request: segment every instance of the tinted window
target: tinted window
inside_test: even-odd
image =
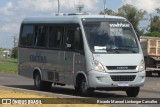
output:
[[[51,26],[50,29],[49,36],[50,34],[49,39],[49,47],[52,48],[60,48],[62,43],[62,38],[64,30],[64,27],[58,26]]]
[[[68,27],[66,27],[70,29],[66,29],[66,35],[65,48],[69,50],[82,51],[83,49],[83,45],[81,31],[79,26],[77,25],[71,25]]]
[[[83,42],[81,32],[82,31],[78,28],[77,28],[74,33],[74,45],[73,43],[74,47],[74,50],[77,51],[83,51]]]
[[[25,25],[22,27],[22,31],[20,39],[20,45],[27,46],[32,46],[33,45],[34,31],[34,26],[29,25]]]
[[[38,47],[47,47],[47,44],[49,32],[49,27],[47,26],[40,25],[42,26],[36,26],[35,29],[36,29],[35,32],[35,45]]]
[[[70,49],[71,50],[72,49],[73,51],[74,47],[74,35],[75,29],[68,29],[66,32],[66,40],[65,47],[66,49]]]

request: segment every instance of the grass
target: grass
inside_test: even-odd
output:
[[[17,73],[18,69],[18,66],[17,59],[8,58],[4,59],[5,58],[1,59],[0,60],[0,73]]]

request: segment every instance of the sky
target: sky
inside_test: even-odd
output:
[[[18,36],[19,34],[20,24],[22,20],[26,17],[31,16],[53,16],[56,12],[57,14],[57,2],[58,0],[6,0],[0,0],[0,48],[13,48],[13,36],[17,35]],[[104,6],[103,4],[104,0],[83,0],[85,1],[79,0],[60,0],[58,1],[60,1],[60,12],[63,13],[72,13],[76,12],[75,5],[81,4],[85,6],[84,10],[82,11],[94,14],[98,14],[99,12],[103,10]],[[160,0],[106,0],[106,7],[115,11],[117,11],[119,7],[120,7],[125,4],[129,4],[133,5],[139,9],[147,10],[148,14],[152,14],[155,12],[155,8],[156,8],[160,7],[159,3],[160,1]],[[142,25],[142,27],[148,26],[143,23],[140,25]]]

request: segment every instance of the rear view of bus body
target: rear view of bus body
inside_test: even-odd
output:
[[[83,96],[89,95],[95,90],[120,90],[125,91],[129,97],[135,97],[139,94],[140,86],[143,86],[145,79],[145,67],[142,50],[134,30],[132,26],[125,18],[113,16],[95,15],[74,15],[72,16],[66,16],[44,17],[32,17],[24,19],[21,25],[21,28],[19,40],[19,74],[34,79],[34,84],[36,89],[41,90],[49,90],[54,82],[55,85],[74,85],[76,91],[80,92]]]

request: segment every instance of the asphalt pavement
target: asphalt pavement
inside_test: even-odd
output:
[[[17,75],[11,74],[6,74],[0,73],[0,86],[4,88],[5,87],[11,88],[12,89],[16,89],[20,91],[27,91],[37,93],[44,94],[48,96],[56,96],[62,98],[83,98],[76,93],[75,92],[73,86],[52,86],[52,88],[51,92],[47,92],[37,91],[34,89],[33,83],[33,79],[31,79]],[[155,75],[151,77],[146,77],[145,85],[142,88],[141,86],[141,90],[138,96],[138,98],[160,98],[160,77],[159,77]],[[92,98],[127,98],[126,93],[121,91],[95,91],[93,94]],[[158,104],[151,105],[149,104],[141,104],[136,105],[130,104],[131,105],[126,105],[124,106],[128,106],[135,107],[133,106],[150,107],[159,107],[160,105]],[[124,105],[113,105],[116,106],[123,107]]]

